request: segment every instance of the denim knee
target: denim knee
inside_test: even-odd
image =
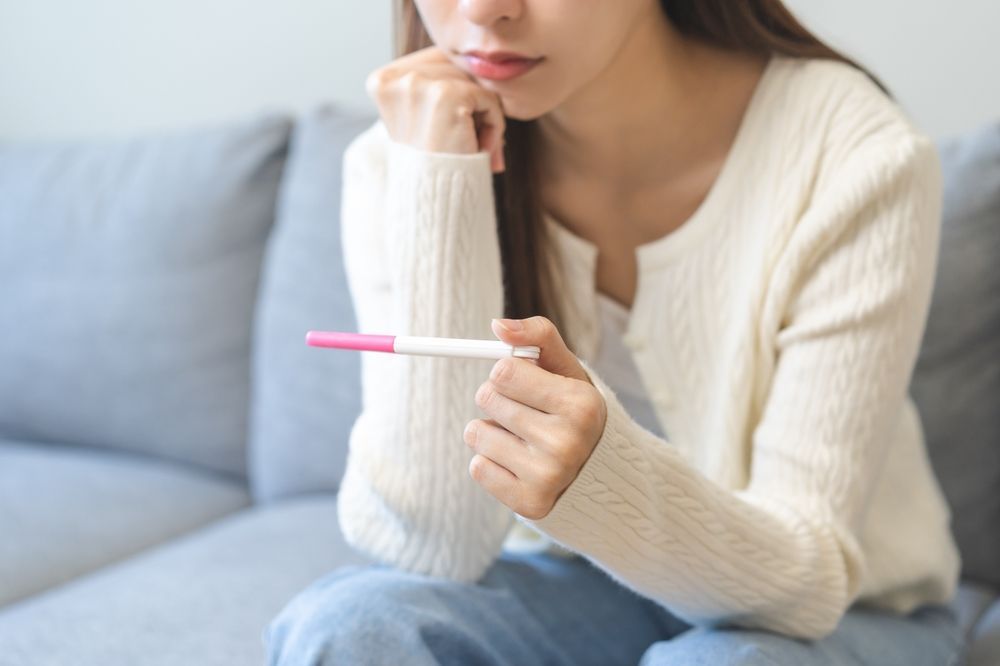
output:
[[[777,666],[781,664],[796,663],[794,655],[799,643],[791,639],[774,638],[785,644],[787,659],[782,657],[780,649],[776,653],[769,643],[772,637],[764,633],[694,629],[670,640],[658,642],[647,649],[640,662],[640,666],[664,666],[678,664],[694,666]]]
[[[351,603],[348,597],[351,578],[363,580],[366,572],[364,567],[353,566],[339,569],[313,582],[289,601],[264,631],[264,641],[269,665],[285,663],[319,664],[328,663],[324,655],[328,646],[337,642],[336,633],[352,620],[344,607]]]
[[[447,633],[450,622],[427,611],[440,587],[448,587],[447,582],[380,566],[342,568],[316,581],[294,598],[271,623],[265,633],[269,664],[316,665],[379,663],[436,664],[431,637],[441,638],[442,631]]]

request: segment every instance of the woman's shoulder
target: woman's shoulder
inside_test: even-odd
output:
[[[807,58],[776,55],[771,65],[777,85],[785,95],[788,102],[795,102],[802,110],[835,118],[846,118],[853,113],[874,112],[887,117],[894,116],[898,121],[907,119],[890,95],[868,73],[849,63],[827,58]]]
[[[770,86],[767,141],[781,145],[783,151],[797,155],[797,166],[811,173],[812,197],[820,197],[825,193],[837,196],[858,195],[876,196],[893,182],[911,177],[923,187],[936,187],[938,160],[935,145],[910,119],[900,105],[865,72],[847,63],[826,59],[777,57],[772,66]]]
[[[778,107],[776,115],[783,118],[785,126],[793,131],[808,132],[814,137],[822,137],[824,154],[838,159],[860,151],[874,154],[889,147],[896,149],[905,146],[916,149],[925,146],[931,142],[914,124],[889,91],[884,90],[869,74],[848,63],[829,59],[776,56],[773,65],[777,91],[772,99]]]

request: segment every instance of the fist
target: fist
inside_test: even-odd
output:
[[[503,142],[505,120],[500,98],[496,94],[481,87],[472,77],[450,61],[443,50],[432,46],[404,56],[371,73],[366,79],[366,90],[377,106],[381,118],[392,140],[431,152],[458,153],[490,152],[492,172],[504,171]]]
[[[537,520],[547,515],[563,493],[573,482],[603,434],[607,413],[603,397],[590,381],[580,362],[566,346],[556,327],[548,319],[539,316],[521,320],[495,319],[491,325],[496,336],[510,345],[537,345],[541,351],[538,361],[511,357],[498,360],[475,394],[476,403],[488,418],[469,421],[464,432],[464,441],[475,452],[468,469],[473,479],[514,512],[528,519]]]

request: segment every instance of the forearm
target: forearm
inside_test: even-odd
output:
[[[607,399],[608,419],[605,432],[586,465],[549,515],[533,524],[561,544],[582,553],[641,594],[656,599],[690,622],[758,627],[801,637],[818,637],[830,632],[849,603],[849,569],[857,544],[818,508],[790,506],[772,498],[725,490],[696,471],[673,447],[634,423],[603,381],[588,368],[591,378]]]
[[[469,581],[477,579],[497,556],[510,524],[511,512],[476,485],[467,472],[471,453],[461,440],[465,423],[478,416],[473,395],[489,371],[490,362],[423,357],[366,355],[363,363],[364,411],[352,431],[348,464],[340,494],[340,522],[349,543],[379,560],[409,570]],[[379,312],[359,317],[359,328],[379,320],[393,329],[369,332],[490,339],[489,319],[503,315],[503,294],[488,155],[436,155],[394,143],[389,147],[384,197],[385,213],[384,242],[390,287]],[[363,298],[364,286],[352,284],[356,302]],[[377,306],[370,301],[358,306],[359,314]]]

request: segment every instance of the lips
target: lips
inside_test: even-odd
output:
[[[510,52],[492,52],[466,51],[462,56],[470,73],[480,78],[497,81],[506,81],[520,76],[528,72],[541,62],[544,58],[532,58],[521,54]]]

